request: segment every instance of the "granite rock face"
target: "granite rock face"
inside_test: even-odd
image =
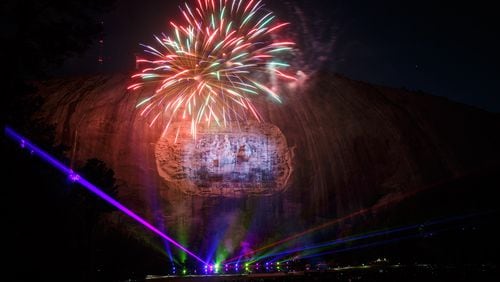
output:
[[[289,155],[286,188],[262,197],[251,193],[242,197],[214,197],[217,192],[193,193],[194,186],[188,186],[191,193],[187,193],[167,179],[176,173],[162,176],[162,164],[182,155],[174,152],[170,155],[164,152],[174,148],[161,143],[162,126],[156,125],[150,127],[135,107],[147,94],[148,89],[132,93],[126,90],[129,80],[129,75],[95,76],[53,80],[41,83],[39,92],[45,99],[44,111],[40,115],[55,125],[58,140],[71,148],[71,156],[76,162],[95,157],[102,159],[114,169],[121,184],[120,197],[122,201],[168,227],[183,230],[188,234],[211,234],[215,227],[226,226],[226,234],[221,240],[232,238],[228,245],[237,248],[236,240],[246,238],[251,231],[258,237],[300,230],[328,218],[333,218],[388,201],[410,191],[417,191],[441,182],[445,182],[493,165],[498,165],[500,154],[498,149],[500,126],[498,115],[425,94],[367,84],[336,75],[319,73],[294,90],[285,90],[283,104],[258,102],[257,106],[267,123],[279,129],[286,143],[278,152]]]

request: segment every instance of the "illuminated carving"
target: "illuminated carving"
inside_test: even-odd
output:
[[[173,132],[158,141],[155,150],[158,170],[161,177],[167,182],[168,186],[194,195],[237,197],[247,195],[269,195],[284,190],[291,172],[291,156],[284,137],[278,128],[270,124],[260,123],[249,123],[232,130],[219,131],[201,128],[195,141],[190,134],[188,129],[177,133]]]

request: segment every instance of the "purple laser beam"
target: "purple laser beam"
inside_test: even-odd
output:
[[[77,182],[90,191],[110,204],[117,208],[161,237],[171,243],[197,260],[204,264],[208,264],[206,262],[170,237],[165,234],[132,211],[105,193],[82,177],[78,175],[71,169],[56,159],[51,156],[46,152],[30,142],[22,136],[9,127],[5,127],[5,135],[20,143],[22,148],[28,149],[34,154],[38,155],[40,158],[53,166],[68,176],[73,182]]]

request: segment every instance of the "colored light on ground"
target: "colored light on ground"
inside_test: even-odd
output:
[[[399,196],[391,199],[387,201],[382,204],[376,205],[370,208],[365,208],[352,213],[343,217],[334,219],[330,221],[311,228],[307,230],[294,234],[288,237],[272,243],[266,245],[257,249],[247,252],[226,260],[223,262],[232,262],[251,255],[255,255],[269,249],[300,238],[304,236],[326,228],[334,226],[347,220],[352,219],[364,215],[380,208],[385,207],[416,195],[417,194],[434,188],[439,186],[443,182],[436,182],[420,189],[414,191],[410,191]],[[272,255],[268,255],[267,257]]]
[[[110,204],[158,235],[174,245],[200,262],[205,263],[203,260],[183,246],[165,234],[132,211],[102,191],[97,187],[89,182],[84,178],[74,173],[73,170],[51,156],[46,152],[35,145],[29,142],[23,137],[13,130],[5,126],[5,131],[6,136],[18,142],[23,146],[34,154],[38,155],[40,158],[53,166],[60,171],[67,175],[71,181],[81,184],[85,188]]]

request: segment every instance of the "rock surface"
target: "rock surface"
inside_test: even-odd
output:
[[[491,166],[499,166],[500,123],[498,115],[422,93],[371,85],[330,74],[320,73],[311,77],[295,91],[288,90],[284,95],[284,104],[258,102],[257,106],[267,121],[280,129],[291,149],[293,170],[286,190],[266,197],[250,196],[236,199],[219,197],[206,197],[190,195],[169,186],[158,173],[155,152],[162,130],[160,125],[149,126],[135,106],[147,93],[148,89],[132,93],[125,90],[130,80],[128,75],[95,76],[53,80],[42,83],[39,92],[45,99],[44,112],[40,114],[49,122],[55,124],[58,140],[71,148],[71,154],[76,162],[95,157],[103,160],[113,168],[121,183],[120,198],[125,203],[168,229],[175,230],[173,236],[182,237],[180,233],[188,234],[185,240],[203,246],[206,239],[214,238],[223,241],[228,249],[240,247],[238,241],[258,242],[258,238],[277,237],[299,231],[325,220],[345,215],[367,207],[390,201],[408,192],[425,189],[437,183],[449,181]]]

